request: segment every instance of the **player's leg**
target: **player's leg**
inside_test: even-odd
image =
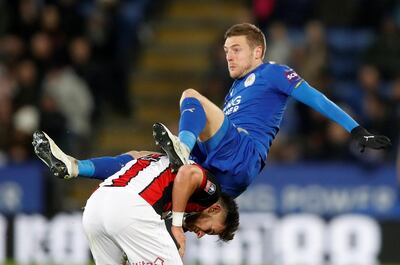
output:
[[[48,135],[42,131],[38,131],[33,134],[33,144],[35,153],[50,169],[55,176],[66,179],[73,178],[78,176],[90,178],[94,178],[103,180],[121,169],[125,164],[134,158],[129,154],[125,154],[114,157],[101,157],[84,160],[78,160],[73,157],[66,155]]]
[[[209,100],[194,89],[188,89],[183,92],[180,103],[180,108],[181,114],[179,124],[179,138],[175,137],[163,124],[156,124],[153,128],[153,134],[157,143],[161,146],[168,155],[172,164],[174,169],[178,168],[183,164],[187,163],[189,155],[195,144],[198,138],[202,141],[207,141],[219,132],[223,126],[226,118],[222,110]]]
[[[124,257],[124,252],[114,241],[110,235],[106,233],[103,222],[104,208],[107,207],[105,200],[106,194],[97,191],[92,194],[85,207],[83,214],[82,222],[84,231],[88,240],[88,243],[96,265],[121,265]]]
[[[124,253],[121,248],[120,248],[114,243],[112,239],[104,235],[92,234],[91,230],[87,230],[85,227],[85,233],[88,240],[89,246],[91,252],[96,265],[121,265],[124,258]]]
[[[198,138],[202,141],[206,141],[216,134],[216,133],[222,126],[225,116],[222,110],[212,102],[197,91],[193,89],[188,89],[183,92],[180,102],[181,114],[179,124],[179,139],[191,149],[193,148],[197,138]],[[188,141],[185,136],[185,131],[195,136],[193,143]],[[199,108],[199,111],[189,111],[193,109]],[[193,138],[193,136],[188,138]]]
[[[140,208],[140,216],[135,218],[133,222],[114,236],[115,240],[121,247],[126,254],[130,264],[172,264],[176,265],[183,264],[177,248],[166,227],[164,221],[160,219],[160,216],[156,214],[149,204],[148,209]],[[147,210],[152,210],[154,217],[151,217],[146,214]]]
[[[79,176],[103,180],[107,178],[120,170],[130,161],[134,159],[130,154],[123,154],[113,157],[100,157],[92,158],[84,160],[78,160],[78,168]]]

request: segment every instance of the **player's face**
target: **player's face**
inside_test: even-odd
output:
[[[206,234],[211,235],[217,235],[223,232],[225,228],[224,221],[225,223],[225,215],[222,210],[216,213],[210,212],[209,213],[208,208],[202,212],[188,217],[186,218],[185,223],[186,228],[191,232],[195,232],[198,238],[200,238]]]
[[[256,54],[255,50],[260,49],[259,47],[251,48],[247,40],[246,36],[233,36],[229,37],[225,40],[224,49],[228,66],[229,73],[232,78],[236,79],[244,76],[259,65],[262,61],[258,53]]]

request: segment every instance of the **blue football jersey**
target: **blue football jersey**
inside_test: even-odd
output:
[[[235,80],[228,94],[225,99],[223,110],[225,114],[238,129],[246,132],[256,141],[258,150],[262,154],[266,157],[272,142],[279,130],[280,125],[286,106],[287,100],[293,89],[300,85],[303,80],[294,70],[287,66],[271,63],[263,63],[255,69],[242,78]]]

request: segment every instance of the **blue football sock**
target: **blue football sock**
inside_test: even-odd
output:
[[[119,171],[129,161],[133,160],[132,156],[127,154],[123,154],[125,155],[121,155],[114,157],[104,157],[94,158],[86,160],[78,160],[78,168],[79,176],[83,177],[99,179],[104,180],[113,174]]]
[[[199,100],[193,97],[188,97],[183,100],[181,104],[180,111],[181,113],[179,125],[179,137],[180,141],[186,145],[190,150],[192,150],[200,133],[202,132],[206,124],[206,115],[204,109]]]
[[[90,160],[78,160],[78,168],[79,176],[86,177],[91,177],[94,175],[95,169],[94,163]]]

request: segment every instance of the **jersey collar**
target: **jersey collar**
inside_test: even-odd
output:
[[[263,68],[268,64],[270,63],[261,63],[261,64],[249,72],[244,76],[235,80],[236,82],[236,80],[239,81],[243,80],[249,76],[251,74],[262,68]]]

